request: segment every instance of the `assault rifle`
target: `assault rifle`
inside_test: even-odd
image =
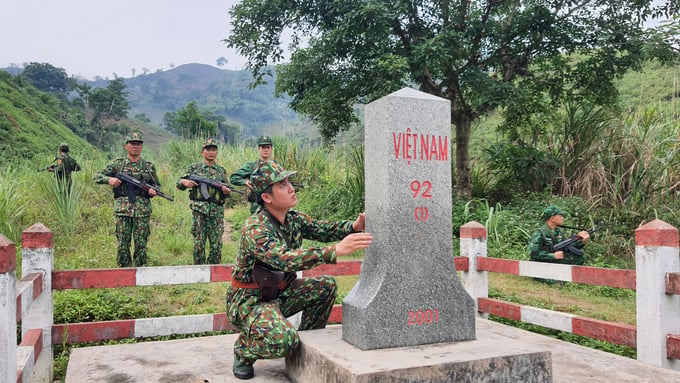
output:
[[[206,178],[193,174],[191,174],[188,179],[200,185],[199,190],[201,195],[203,199],[207,200],[211,197],[207,187],[211,187],[221,191],[222,187],[225,186],[231,191],[242,195],[245,194],[243,191],[236,190],[229,185],[218,181]]]
[[[574,244],[584,239],[577,235],[573,235],[571,238],[567,239],[556,244],[552,246],[551,252],[562,251],[567,251],[577,256],[581,256],[585,253],[583,251],[575,247]],[[599,225],[598,227],[587,229],[588,234],[591,235],[596,232],[603,229],[604,227],[603,225]],[[581,229],[565,226],[561,226],[563,227],[580,230],[583,230]]]
[[[171,201],[175,200],[171,197],[166,195],[157,187],[146,183],[128,175],[124,173],[118,173],[114,176],[123,182],[128,184],[127,193],[129,202],[134,203],[137,197],[137,190],[148,192],[151,188],[155,191],[157,195]]]
[[[53,170],[56,166],[56,164],[52,164],[58,159],[56,157],[55,159],[51,161],[50,165],[47,166],[43,168],[38,169],[37,171],[40,172],[49,170]]]

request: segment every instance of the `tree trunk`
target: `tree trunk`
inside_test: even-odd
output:
[[[470,116],[464,113],[451,111],[451,119],[456,128],[456,195],[471,198],[472,185],[469,154],[469,145],[472,121]]]

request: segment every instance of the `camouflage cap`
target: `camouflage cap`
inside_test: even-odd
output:
[[[258,138],[257,143],[258,146],[265,145],[273,145],[272,140],[270,136],[262,136]]]
[[[126,136],[125,143],[127,144],[128,142],[135,141],[144,142],[141,133],[137,132],[132,132],[134,133],[128,133]]]
[[[544,221],[556,215],[563,215],[563,217],[566,213],[557,206],[555,205],[550,205],[543,210],[542,218]]]
[[[204,149],[211,146],[218,147],[217,141],[213,139],[206,139],[203,144],[202,149]]]
[[[59,150],[64,152],[68,152],[69,151],[69,147],[68,143],[61,143],[59,146]]]
[[[286,171],[277,163],[273,161],[268,161],[260,164],[256,170],[251,174],[250,181],[253,188],[253,193],[259,196],[268,186],[284,180],[289,177],[297,173],[297,171]]]

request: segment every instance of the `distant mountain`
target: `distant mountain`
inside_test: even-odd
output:
[[[162,125],[164,115],[168,112],[174,112],[185,107],[188,102],[195,101],[200,108],[225,117],[228,121],[239,123],[248,136],[252,136],[268,131],[277,126],[302,124],[301,120],[295,112],[288,108],[288,99],[274,97],[273,79],[266,85],[259,86],[254,89],[247,89],[252,78],[249,72],[225,70],[202,64],[185,64],[169,70],[124,79],[129,95],[129,100],[131,108],[130,117],[144,112],[153,124]],[[94,87],[107,86],[107,79],[89,82]]]

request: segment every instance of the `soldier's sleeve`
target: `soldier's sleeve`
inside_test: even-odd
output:
[[[63,173],[64,171],[65,164],[64,163],[64,159],[61,157],[59,157],[55,165],[54,171],[58,173]]]
[[[161,187],[161,184],[157,174],[156,168],[154,164],[150,162],[149,163],[149,172],[151,176],[151,184],[159,188]]]
[[[299,220],[303,238],[323,242],[330,242],[342,240],[344,237],[353,232],[352,226],[353,222],[348,220],[330,221],[317,220],[312,218],[304,213],[295,211],[292,214],[292,219]]]
[[[554,260],[554,255],[546,250],[544,242],[542,233],[540,230],[536,230],[530,238],[529,245],[530,256],[531,260],[535,261],[539,261]]]
[[[585,244],[584,245],[583,241],[578,241],[573,244],[573,245],[575,248],[580,249],[584,248]]]
[[[181,175],[176,184],[177,189],[181,190],[185,190],[187,189],[183,184],[182,186],[181,181],[184,179],[188,179],[193,172],[193,165],[190,165],[188,169],[185,173]]]
[[[94,182],[98,184],[107,184],[109,178],[115,176],[116,170],[117,169],[115,160],[108,164],[102,169],[97,172],[93,177]]]
[[[265,264],[273,268],[287,272],[292,272],[310,269],[320,264],[327,263],[336,263],[337,255],[335,251],[335,246],[314,247],[310,247],[302,249],[288,249],[284,240],[280,240],[276,234],[276,230],[263,220],[262,215],[257,215],[248,219],[246,226],[241,239],[241,247],[246,249],[256,259]]]
[[[244,186],[248,180],[249,180],[253,170],[252,162],[248,162],[229,176],[229,183],[240,186]]]
[[[217,180],[224,183],[228,183],[229,182],[227,176],[226,170],[224,167],[220,166],[219,167],[220,171],[218,175],[219,176],[219,180]]]

